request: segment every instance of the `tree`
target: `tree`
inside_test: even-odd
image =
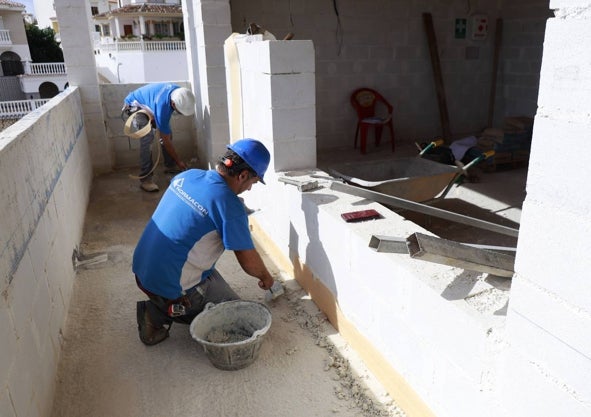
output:
[[[26,24],[25,26],[27,38],[31,55],[32,62],[36,63],[55,62],[64,62],[63,52],[55,38],[55,32],[49,27],[42,29],[35,25],[31,24]]]

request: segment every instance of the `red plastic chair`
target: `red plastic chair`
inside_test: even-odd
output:
[[[359,135],[361,136],[360,145],[361,154],[366,154],[366,147],[367,133],[370,127],[375,127],[375,142],[376,146],[380,144],[382,131],[384,126],[388,127],[390,131],[392,147],[393,153],[395,149],[394,132],[392,118],[393,107],[383,96],[376,91],[369,88],[360,88],[353,92],[350,99],[352,105],[355,109],[358,117],[354,145],[356,149]],[[384,116],[375,115],[378,102],[386,108],[387,112]]]

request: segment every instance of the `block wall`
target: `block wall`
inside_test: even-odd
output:
[[[381,367],[392,367],[403,379],[391,393],[404,403],[403,388],[417,393],[432,411],[439,417],[495,416],[495,381],[493,377],[499,355],[503,318],[479,315],[462,300],[450,301],[440,295],[460,274],[469,280],[470,273],[446,266],[416,262],[407,256],[374,252],[367,246],[371,235],[389,234],[407,236],[422,229],[377,204],[330,190],[328,182],[320,180],[322,189],[307,193],[300,193],[296,187],[277,181],[287,171],[295,171],[293,179],[306,182],[312,180],[306,173],[314,172],[313,143],[308,138],[314,107],[313,46],[310,41],[252,41],[238,44],[243,90],[244,132],[262,140],[272,152],[272,163],[265,177],[266,185],[258,184],[244,196],[247,206],[258,210],[251,216],[293,266],[287,273],[306,275],[305,268],[333,299],[333,305],[323,305],[319,299],[314,299],[334,321],[336,308],[385,360]],[[350,226],[341,220],[340,213],[374,207],[384,215],[384,219]],[[283,117],[301,111],[310,119]],[[457,401],[456,391],[463,392],[463,401]]]
[[[362,86],[376,88],[394,105],[394,123],[397,139],[406,142],[430,139],[442,133],[428,46],[422,19],[424,11],[432,14],[440,57],[452,135],[456,138],[479,132],[487,125],[493,61],[495,19],[504,17],[506,32],[502,48],[497,81],[495,124],[501,123],[505,114],[534,116],[544,23],[550,14],[547,0],[530,0],[522,2],[487,0],[466,2],[462,0],[413,2],[381,0],[359,2],[350,0],[336,2],[338,16],[331,1],[280,2],[270,0],[248,1],[232,1],[232,31],[244,34],[249,22],[256,22],[280,39],[292,31],[297,39],[311,39],[315,45],[317,123],[318,149],[353,146],[356,116],[349,102],[351,91]],[[489,22],[488,36],[483,40],[472,40],[472,16],[486,14]],[[455,39],[455,18],[467,19],[466,38]]]
[[[49,415],[53,401],[56,374],[62,343],[62,328],[66,320],[75,274],[72,262],[73,251],[78,245],[81,237],[92,175],[92,165],[81,106],[80,91],[71,88],[0,133],[0,181],[2,189],[0,231],[0,352],[0,415],[4,417],[30,416],[41,417]]]
[[[189,80],[194,87],[197,95],[197,112],[196,117],[198,153],[201,163],[207,167],[213,167],[217,163],[217,159],[224,151],[226,146],[230,141],[228,117],[227,97],[223,43],[231,35],[230,18],[230,5],[228,0],[196,0],[188,2],[183,1],[183,9],[189,66]]]
[[[312,168],[316,167],[316,122],[315,105],[314,48],[311,41],[261,41],[237,42],[240,65],[241,85],[241,96],[235,98],[242,101],[243,136],[261,140],[268,148],[272,156],[269,171],[284,171],[293,169]]]
[[[591,245],[591,195],[588,180],[591,170],[586,152],[581,152],[580,147],[588,138],[591,127],[591,106],[588,99],[591,88],[591,81],[587,75],[591,70],[591,1],[554,0],[549,3],[557,16],[547,22],[540,78],[540,92],[534,128],[532,156],[529,166],[527,194],[523,209],[516,270],[509,307],[507,327],[510,349],[506,354],[503,370],[505,406],[514,413],[523,417],[564,415],[579,417],[591,415],[591,387],[587,378],[591,372],[591,293],[588,279],[591,261],[584,251]]]

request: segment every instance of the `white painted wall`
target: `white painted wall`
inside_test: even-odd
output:
[[[188,81],[187,51],[183,50],[177,51],[155,52],[143,52],[139,51],[129,52],[111,52],[103,51],[95,56],[98,74],[110,82],[124,84],[133,83],[162,82],[178,80]]]
[[[0,133],[0,187],[3,197],[0,201],[2,216],[0,222],[0,333],[0,415],[8,417],[25,416],[42,417],[50,415],[53,400],[56,373],[62,345],[61,330],[66,320],[75,274],[72,263],[72,252],[80,242],[92,175],[92,169],[79,89],[69,89]]]

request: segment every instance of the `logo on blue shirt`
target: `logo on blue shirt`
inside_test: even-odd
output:
[[[185,178],[176,178],[172,183],[172,189],[179,198],[186,203],[191,207],[198,212],[204,217],[208,215],[208,211],[199,203],[184,190],[183,186]]]

